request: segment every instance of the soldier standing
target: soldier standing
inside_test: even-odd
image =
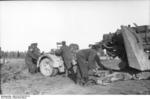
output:
[[[88,78],[89,74],[88,76],[89,71],[91,71],[95,72],[97,69],[98,68],[102,68],[102,69],[104,68],[103,64],[101,64],[98,52],[99,48],[97,47],[95,47],[91,49],[86,49],[80,50],[77,54],[77,61],[78,65],[76,79],[76,83],[81,84],[79,85],[83,85],[87,83],[89,79]],[[99,67],[96,66],[96,62],[99,66]]]
[[[0,61],[0,82],[1,80],[1,67],[2,65],[1,60]],[[2,55],[1,46],[0,48],[0,60],[2,57]],[[1,85],[0,83],[0,94],[2,94]]]
[[[37,72],[38,71],[37,68],[36,64],[37,66],[37,61],[40,55],[40,51],[38,47],[37,48],[37,43],[32,43],[31,46],[28,47],[28,49],[25,60],[27,66],[30,73],[32,73],[32,74]]]
[[[0,59],[2,58],[2,54],[1,47],[0,48]],[[1,60],[0,61],[0,67],[1,65]]]
[[[65,76],[67,77],[69,72],[71,71],[72,67],[72,61],[73,57],[70,49],[69,46],[67,46],[65,41],[62,41],[62,48],[61,46],[60,50],[56,51],[55,54],[57,55],[61,55],[63,59],[65,67]]]

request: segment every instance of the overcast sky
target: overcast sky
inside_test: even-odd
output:
[[[135,22],[140,25],[150,24],[150,0],[126,1],[121,1],[43,1],[45,2],[39,1],[20,1],[22,2],[17,1],[7,2],[9,1],[4,2],[0,1],[0,46],[2,46],[2,49],[6,51],[26,51],[31,42],[37,42],[39,47],[43,51],[48,51],[52,48],[56,48],[56,43],[63,40],[67,40],[67,44],[74,43],[79,44],[80,48],[87,48],[89,44],[97,42],[101,40],[104,33],[114,32],[122,25],[126,25],[131,24]]]

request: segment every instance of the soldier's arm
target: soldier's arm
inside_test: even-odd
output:
[[[39,48],[38,47],[37,52],[38,58],[41,54],[41,52]]]
[[[34,56],[38,59],[39,58],[41,54],[39,49],[38,48],[33,51]]]
[[[41,54],[37,53],[34,52],[33,54],[35,59],[37,60],[40,56],[40,55]]]
[[[32,52],[30,51],[29,50],[28,55],[34,59],[37,59],[37,56]]]
[[[102,64],[100,59],[98,55],[96,55],[95,59],[98,65],[101,69],[106,69],[104,65]]]

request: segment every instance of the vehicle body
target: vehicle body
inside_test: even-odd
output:
[[[103,45],[103,49],[106,49],[108,55],[114,57],[118,56],[121,60],[127,63],[127,67],[128,66],[134,69],[141,71],[145,71],[150,70],[150,26],[148,25],[138,26],[136,25],[135,27],[125,26],[121,26],[121,29],[119,29],[114,33],[105,34],[103,35],[103,39],[100,43],[104,44]]]

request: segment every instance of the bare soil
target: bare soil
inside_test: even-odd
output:
[[[106,86],[96,85],[85,86],[85,87],[78,85],[77,85],[69,78],[61,76],[63,75],[58,75],[54,77],[45,77],[39,73],[33,75],[29,73],[25,65],[24,60],[25,59],[10,59],[8,63],[2,66],[1,73],[1,80],[2,94],[19,94],[40,95],[64,94],[79,94],[77,95],[86,94],[95,94],[99,95],[108,94],[150,94],[150,80],[137,80],[121,81],[115,82],[110,84]],[[106,60],[104,64],[108,64]],[[114,65],[112,64],[111,64],[112,66]],[[110,60],[109,63],[110,65]]]

